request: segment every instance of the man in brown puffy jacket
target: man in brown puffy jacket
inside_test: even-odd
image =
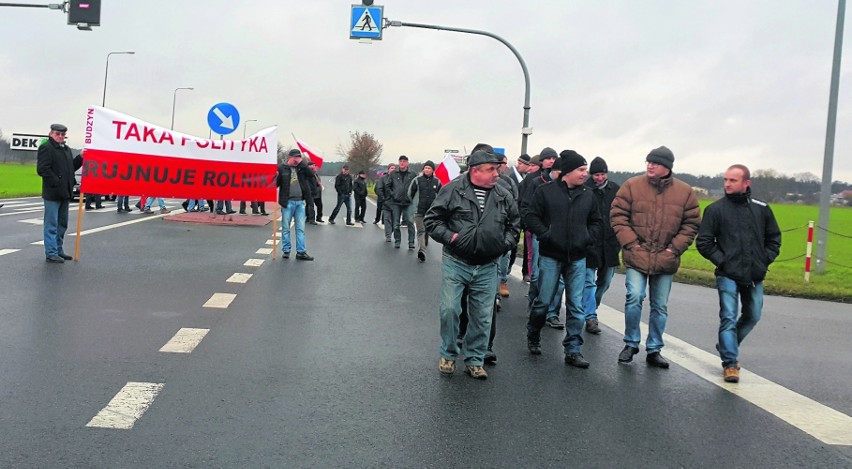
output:
[[[662,348],[667,316],[667,305],[672,283],[673,274],[679,269],[681,255],[695,239],[700,223],[700,211],[696,196],[689,185],[673,177],[671,171],[674,160],[673,152],[664,145],[651,151],[646,159],[646,174],[628,179],[617,192],[611,208],[611,223],[623,252],[622,257],[626,267],[625,346],[618,358],[619,363],[629,363],[639,351],[642,302],[646,295],[646,286],[650,286],[650,303],[649,332],[646,340],[647,362],[650,367],[669,368],[669,363],[659,354]]]

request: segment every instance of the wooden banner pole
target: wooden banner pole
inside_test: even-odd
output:
[[[79,196],[78,209],[78,213],[76,227],[76,240],[73,260],[76,262],[79,261],[80,248],[81,238],[81,232],[83,213],[84,193],[80,192]]]
[[[271,254],[273,261],[276,257],[278,238],[277,236],[278,232],[277,228],[277,224],[279,209],[277,202],[276,202],[273,209],[273,224],[272,222],[273,230],[273,249]]]

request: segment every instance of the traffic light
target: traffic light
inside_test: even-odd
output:
[[[68,25],[77,25],[78,29],[86,29],[90,30],[92,26],[99,26],[100,22],[101,0],[70,0],[68,11]]]

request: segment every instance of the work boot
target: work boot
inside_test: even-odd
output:
[[[740,368],[738,364],[736,364],[724,368],[723,372],[724,380],[725,382],[734,383],[738,383],[739,379],[739,374]]]
[[[564,329],[564,324],[560,322],[558,318],[554,317],[550,317],[552,318],[547,318],[545,322],[549,327],[560,330]]]
[[[310,256],[307,252],[300,252],[302,253],[297,252],[296,256],[295,256],[297,260],[308,261],[313,261],[314,257]]]
[[[603,333],[599,326],[599,322],[596,318],[592,320],[585,320],[585,328],[587,332],[597,335]]]
[[[566,354],[564,359],[565,363],[571,366],[584,369],[589,367],[590,363],[584,359],[583,354],[579,353],[570,353]]]
[[[424,262],[426,261],[426,257],[424,252],[418,252],[417,257],[418,255],[418,259],[420,262]]]
[[[639,353],[639,349],[637,347],[633,347],[627,344],[620,353],[618,357],[618,363],[629,363],[633,361],[633,356]]]
[[[450,375],[455,372],[455,361],[445,359],[442,357],[439,361],[439,366],[438,368],[441,374]]]
[[[648,353],[646,357],[646,362],[649,366],[661,368],[666,369],[670,367],[669,362],[662,357],[660,352],[654,352],[652,353]]]
[[[464,372],[470,376],[475,379],[483,380],[487,379],[487,373],[483,367],[478,365],[469,366],[469,365],[465,367]]]
[[[533,355],[541,355],[542,353],[541,347],[539,341],[528,340],[528,348],[529,352]]]
[[[509,297],[510,295],[507,282],[500,282],[499,287],[499,295],[503,297]]]

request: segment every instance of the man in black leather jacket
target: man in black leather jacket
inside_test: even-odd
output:
[[[486,379],[487,374],[483,367],[494,306],[494,297],[497,287],[497,259],[518,242],[520,218],[511,194],[497,184],[500,161],[491,151],[479,150],[468,158],[469,171],[442,188],[423,219],[429,236],[443,245],[442,273],[442,291],[440,305],[440,331],[442,342],[440,349],[439,371],[444,374],[454,374],[456,358],[464,354],[465,372],[475,379]],[[459,331],[462,293],[468,290],[468,309],[469,323],[461,351],[456,342]]]

